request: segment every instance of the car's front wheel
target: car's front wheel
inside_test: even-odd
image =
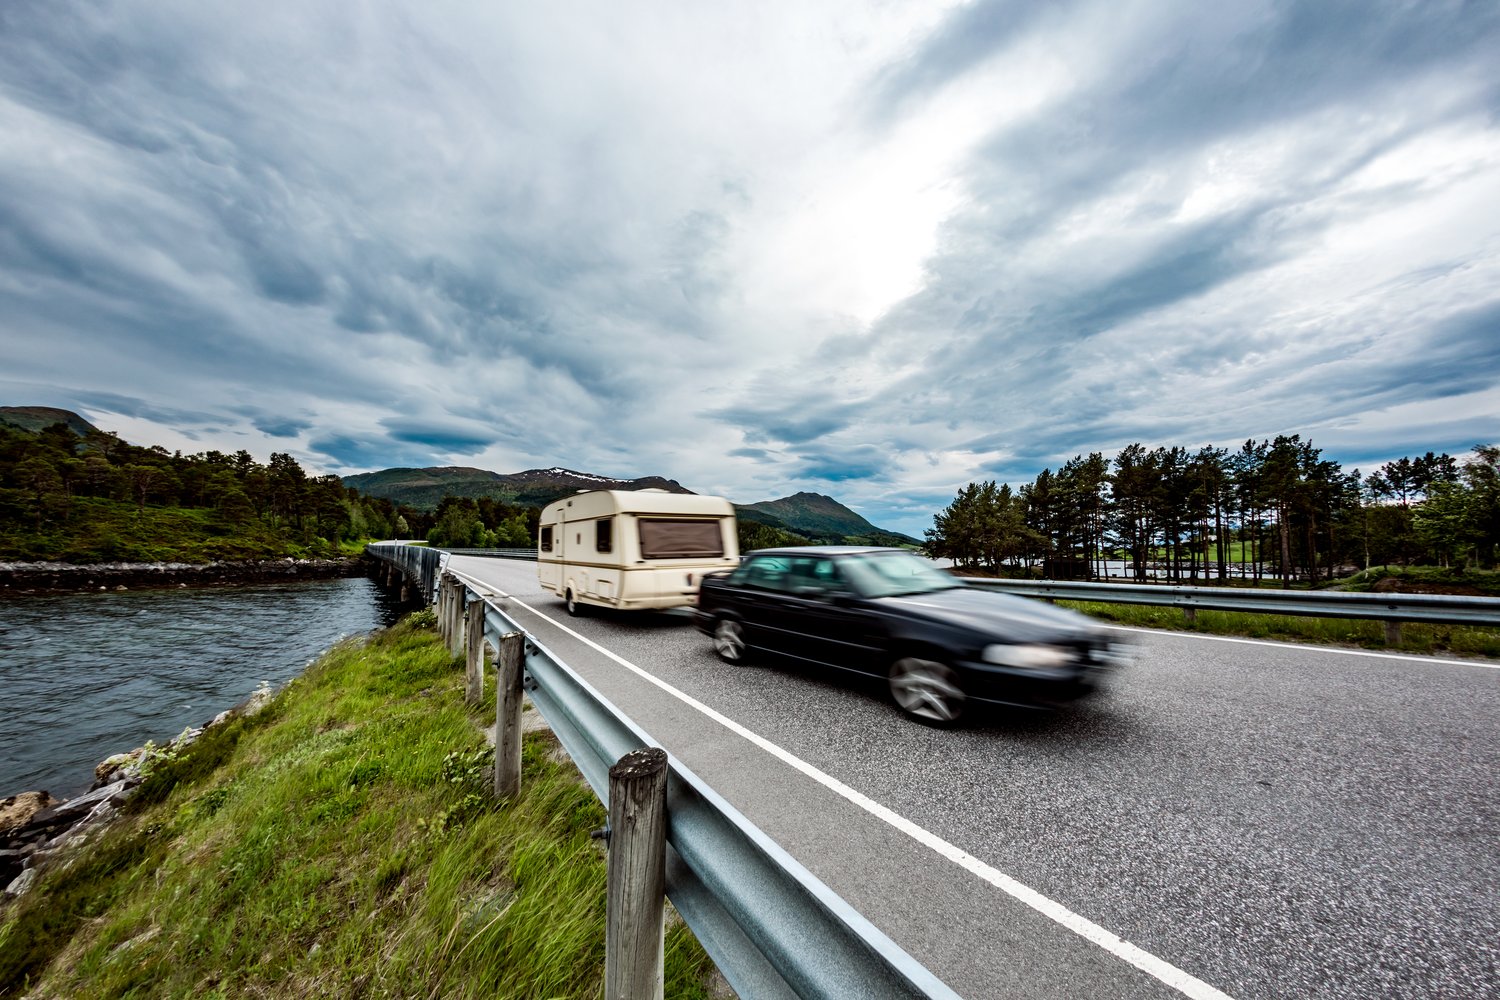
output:
[[[715,651],[723,661],[733,664],[744,664],[748,655],[748,645],[745,639],[743,625],[738,621],[727,618],[721,618],[716,623],[713,636]]]
[[[888,675],[889,689],[894,700],[903,711],[914,719],[930,725],[945,726],[953,724],[962,716],[967,699],[955,670],[941,662],[914,657],[904,657],[892,663]]]

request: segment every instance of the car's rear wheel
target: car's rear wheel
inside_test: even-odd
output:
[[[917,720],[930,725],[945,726],[953,724],[962,716],[967,699],[955,671],[941,662],[914,657],[904,657],[892,663],[888,675],[889,689],[894,700],[905,713]]]
[[[585,613],[585,607],[577,598],[573,590],[570,588],[565,591],[565,604],[567,612],[570,616],[579,617]]]
[[[748,645],[745,639],[743,625],[734,619],[722,618],[716,622],[713,637],[715,650],[718,656],[727,663],[740,664],[745,663],[748,656]]]

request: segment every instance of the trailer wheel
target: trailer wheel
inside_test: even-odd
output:
[[[578,601],[575,593],[572,588],[568,588],[565,593],[565,601],[567,613],[573,617],[582,617],[585,613],[585,605]]]

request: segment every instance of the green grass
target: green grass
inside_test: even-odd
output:
[[[139,997],[300,997],[304,996],[590,998],[600,995],[604,952],[605,860],[589,833],[605,823],[604,810],[547,733],[529,734],[523,746],[523,795],[503,805],[489,796],[489,754],[477,729],[491,712],[464,706],[462,666],[437,643],[428,612],[370,640],[339,645],[279,695],[266,712],[211,731],[181,756],[158,765],[119,819],[66,866],[51,867],[38,887],[0,912],[0,996]],[[676,923],[667,931],[666,992],[671,997],[707,997],[711,964],[684,925]]]
[[[1412,593],[1451,593],[1500,597],[1500,571],[1471,568],[1447,568],[1432,566],[1376,566],[1335,582],[1338,589],[1353,591],[1389,590]]]
[[[1177,608],[1058,600],[1059,605],[1126,626],[1289,641],[1351,646],[1373,649],[1389,649],[1384,639],[1384,624],[1379,621],[1299,617],[1286,615],[1198,610],[1195,622],[1189,624],[1182,610]],[[1456,626],[1403,623],[1399,651],[1500,657],[1500,630]]]

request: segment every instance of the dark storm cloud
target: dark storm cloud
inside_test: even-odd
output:
[[[149,400],[121,394],[101,391],[77,391],[72,396],[80,406],[148,420],[172,426],[217,426],[223,422],[222,415],[207,411],[186,409],[175,407],[165,400]]]
[[[882,449],[874,446],[859,446],[846,449],[817,450],[801,453],[794,467],[794,477],[799,480],[821,480],[835,483],[879,478],[888,474],[892,469],[888,454]]]
[[[774,454],[764,449],[746,447],[731,450],[728,454],[734,457],[742,457],[750,459],[758,463],[770,463],[777,460]]]
[[[465,428],[458,428],[448,424],[436,424],[391,417],[381,422],[387,428],[393,441],[424,446],[431,451],[448,452],[460,454],[476,454],[495,442],[493,434]]]
[[[281,438],[293,438],[308,430],[313,426],[309,421],[285,418],[261,417],[252,419],[252,426],[270,436]]]
[[[743,431],[746,441],[753,443],[800,444],[820,439],[844,429],[859,417],[862,408],[856,404],[832,404],[814,395],[788,400],[785,392],[777,402],[766,405],[751,404],[714,410],[711,416]]]
[[[393,444],[390,438],[382,436],[359,436],[336,434],[311,439],[308,446],[312,453],[328,461],[335,469],[358,471],[387,468],[425,468],[434,465],[432,451],[422,446],[405,446]]]

